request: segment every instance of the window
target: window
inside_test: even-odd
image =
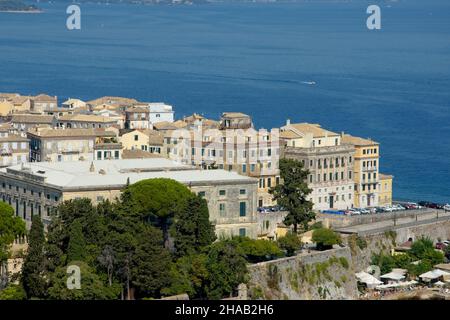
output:
[[[349,171],[349,179],[352,179],[352,173],[353,172]]]
[[[279,185],[280,181],[280,177],[276,177],[276,185]]]
[[[226,190],[219,190],[219,196],[225,196],[226,194]]]
[[[271,178],[268,178],[267,181],[267,187],[270,188],[271,188]]]
[[[225,216],[226,212],[225,205],[225,203],[219,203],[219,212],[220,216]]]
[[[100,160],[102,159],[102,152],[101,151],[97,151],[97,159]]]
[[[320,196],[318,199],[319,204],[320,203],[321,203],[322,198]]]
[[[255,164],[251,164],[250,167],[250,171],[253,172],[255,171]]]
[[[97,202],[102,202],[104,200],[103,196],[97,196]]]
[[[203,197],[201,198],[205,197],[205,191],[200,191],[199,193],[198,191],[198,196]]]
[[[115,159],[119,159],[119,151],[116,150],[114,154],[115,154]]]
[[[134,141],[138,141],[139,139],[138,135],[134,135]]]
[[[246,193],[246,189],[240,189],[240,195],[245,195]]]
[[[239,231],[239,236],[244,237],[246,236],[246,228],[240,228]]]
[[[312,183],[313,181],[313,177],[311,174],[309,177],[309,182]]]
[[[242,217],[246,216],[246,202],[240,202],[240,216]]]
[[[242,172],[245,173],[246,173],[247,170],[245,169],[247,168],[245,163],[244,165],[243,163],[242,168]]]

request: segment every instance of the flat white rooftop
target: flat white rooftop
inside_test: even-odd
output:
[[[0,169],[0,175],[14,175],[14,172],[7,172],[7,168],[26,174],[45,178],[45,183],[65,189],[102,188],[125,185],[129,179],[130,184],[146,179],[157,178],[170,178],[185,184],[212,183],[216,183],[220,182],[229,184],[236,183],[257,183],[257,179],[252,178],[240,175],[234,172],[222,170],[202,170],[180,164],[171,160],[162,158],[151,158],[147,159],[131,159],[88,161],[62,162],[33,162],[23,165],[17,165]]]

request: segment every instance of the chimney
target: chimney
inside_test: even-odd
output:
[[[291,123],[290,119],[287,119],[286,122],[286,126],[290,125]]]

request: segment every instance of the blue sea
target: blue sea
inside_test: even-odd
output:
[[[189,6],[81,4],[81,30],[68,31],[66,27],[66,3],[38,4],[46,11],[41,14],[20,14],[0,13],[0,92],[19,92],[25,94],[47,93],[59,96],[61,102],[68,97],[90,99],[106,95],[134,97],[144,101],[162,101],[174,105],[177,118],[196,112],[217,119],[223,111],[241,111],[252,115],[256,127],[272,128],[283,125],[288,117],[291,121],[319,123],[331,130],[371,138],[381,143],[381,172],[395,175],[394,198],[450,202],[450,0],[350,1],[325,2],[311,0],[303,3],[221,3]],[[381,30],[368,30],[366,26],[368,4],[378,4],[381,9]]]

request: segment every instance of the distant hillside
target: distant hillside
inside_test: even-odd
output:
[[[7,12],[36,12],[40,11],[40,9],[33,5],[29,5],[20,0],[0,0],[0,11]]]

